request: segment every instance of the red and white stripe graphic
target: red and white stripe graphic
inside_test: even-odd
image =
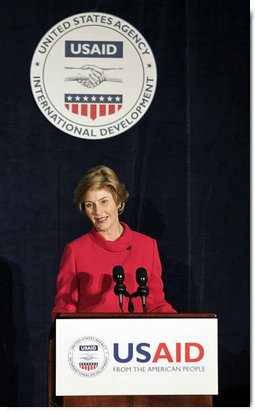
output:
[[[95,362],[91,363],[87,363],[83,362],[79,364],[80,369],[82,369],[88,371],[96,369],[98,367],[98,363]]]
[[[96,94],[92,95],[88,94],[65,94],[65,108],[72,113],[76,115],[88,117],[93,120],[104,116],[108,116],[112,115],[121,110],[123,103],[123,95],[100,95]]]
[[[94,120],[99,117],[111,115],[115,113],[121,109],[123,105],[119,104],[88,104],[66,103],[65,105],[66,109],[70,111],[74,114],[89,117],[93,120]]]

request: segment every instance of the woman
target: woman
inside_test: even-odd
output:
[[[98,166],[89,170],[81,180],[74,192],[74,202],[83,214],[87,215],[93,226],[90,232],[67,244],[64,250],[57,279],[57,292],[55,300],[55,305],[51,313],[52,320],[57,313],[74,312],[120,312],[119,300],[114,291],[116,285],[113,279],[113,267],[122,266],[124,273],[124,283],[127,292],[132,293],[137,290],[136,271],[141,266],[147,271],[149,293],[146,299],[147,312],[176,312],[170,304],[165,301],[161,276],[161,267],[156,240],[130,229],[127,224],[119,220],[119,216],[123,211],[129,194],[112,169],[105,166]],[[132,299],[135,313],[143,312],[141,299],[139,296]],[[124,297],[123,302],[123,312],[128,312],[128,299]]]

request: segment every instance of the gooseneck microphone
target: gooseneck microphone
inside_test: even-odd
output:
[[[124,271],[122,266],[115,266],[113,269],[113,279],[116,283],[115,287],[114,288],[114,292],[117,296],[118,294],[119,301],[119,305],[122,312],[123,312],[123,295],[127,294],[126,293],[126,287],[123,283],[125,278]]]
[[[141,297],[143,310],[146,314],[146,298],[149,293],[149,289],[146,285],[148,280],[147,272],[145,268],[141,267],[136,270],[136,280],[138,284],[137,292],[131,294],[126,290],[126,286],[124,284],[125,276],[123,266],[118,265],[113,268],[113,279],[116,284],[114,288],[114,293],[118,296],[120,309],[123,313],[123,296],[130,298],[128,304],[128,309],[129,313],[134,313],[134,305],[131,298]]]
[[[143,309],[143,312],[146,312],[146,298],[149,293],[149,289],[146,285],[148,280],[147,272],[145,268],[141,267],[136,270],[136,280],[139,286],[138,287],[137,292],[140,297],[141,297]]]

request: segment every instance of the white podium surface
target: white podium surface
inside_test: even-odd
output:
[[[132,318],[56,319],[56,396],[117,395],[211,395],[218,393],[218,359],[217,318],[137,318]]]

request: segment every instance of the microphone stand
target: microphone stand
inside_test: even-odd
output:
[[[134,306],[132,300],[132,298],[140,296],[142,300],[143,313],[147,313],[146,303],[145,299],[149,292],[149,291],[148,287],[144,286],[139,286],[136,292],[131,294],[127,293],[128,294],[124,295],[129,297],[129,301],[128,306],[129,313],[133,313],[134,311]]]
[[[135,293],[131,294],[129,294],[129,298],[128,309],[129,313],[133,313],[134,311],[134,305],[132,301],[133,296],[134,297],[137,297],[138,295],[136,291]]]
[[[122,312],[123,312],[123,295],[126,296],[127,296],[126,286],[122,283],[117,283],[114,288],[114,293],[118,296],[119,300],[119,305]]]
[[[119,296],[119,305],[122,312],[123,312],[122,297],[123,296],[129,297],[128,308],[129,313],[133,313],[134,311],[134,305],[132,301],[132,298],[139,296],[141,296],[142,297],[138,291],[134,293],[130,294],[126,289],[125,285],[121,284],[117,284],[114,289],[115,294]],[[144,311],[145,313],[145,310]]]

